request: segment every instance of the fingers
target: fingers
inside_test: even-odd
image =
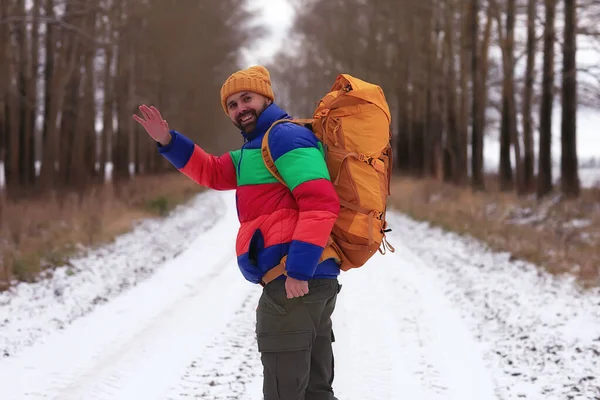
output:
[[[302,281],[298,283],[294,282],[289,282],[285,285],[287,297],[289,299],[297,297],[301,297],[309,293],[308,282]]]
[[[148,121],[153,121],[151,120],[155,119],[153,114],[150,108],[146,105],[143,105],[139,107],[140,111]]]
[[[135,113],[133,116],[133,119],[139,123],[144,127],[145,127],[145,120],[144,120],[137,115]]]
[[[147,123],[151,122],[154,123],[159,123],[164,130],[168,132],[169,130],[168,123],[164,120],[163,120],[161,115],[157,108],[153,106],[149,107],[144,104],[138,107],[141,114],[142,114],[143,118],[142,118],[137,115],[133,116],[134,120],[141,124],[145,128]]]
[[[153,117],[159,121],[163,121],[163,119],[160,113],[156,107],[152,106],[150,108],[150,112],[152,113]]]
[[[301,287],[301,296],[305,296],[304,295],[308,294],[309,290],[308,287],[308,283],[307,283]]]

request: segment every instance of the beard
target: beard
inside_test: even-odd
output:
[[[251,109],[238,116],[235,123],[236,127],[245,133],[251,133],[256,127],[259,117],[262,113],[268,106],[267,100],[265,100],[262,106],[257,110]],[[242,119],[250,115],[253,117],[249,122],[243,123]]]

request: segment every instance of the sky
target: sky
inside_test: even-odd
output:
[[[250,9],[257,9],[259,12],[259,21],[263,23],[268,28],[269,32],[266,38],[257,42],[250,51],[244,52],[245,63],[244,68],[263,62],[273,56],[283,43],[287,32],[293,22],[294,11],[290,4],[285,0],[249,0],[249,5]]]
[[[262,63],[270,59],[285,41],[286,34],[293,20],[294,11],[287,0],[249,0],[250,9],[257,9],[259,13],[259,21],[263,23],[269,31],[267,37],[255,43],[251,50],[244,53],[244,67]],[[579,110],[578,115],[577,127],[578,143],[578,156],[582,159],[587,159],[593,157],[600,157],[600,113],[588,110]],[[560,126],[561,122],[560,97],[555,98],[555,110],[553,118],[553,137],[552,144],[554,161],[559,162],[560,158]],[[485,152],[486,168],[492,168],[498,163],[499,155],[499,147],[496,139],[487,138],[485,144]]]

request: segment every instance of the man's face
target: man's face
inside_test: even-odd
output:
[[[263,111],[271,104],[271,100],[257,93],[247,91],[245,92],[240,92],[230,95],[226,100],[228,114],[233,123],[241,130],[246,133],[252,132],[256,126],[258,118]]]

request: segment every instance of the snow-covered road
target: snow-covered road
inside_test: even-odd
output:
[[[233,193],[204,193],[163,222],[149,221],[112,245],[86,255],[43,282],[21,286],[0,296],[0,398],[4,400],[35,399],[154,399],[261,400],[261,366],[254,339],[254,314],[261,287],[246,283],[236,267],[233,249],[237,225]],[[516,399],[600,399],[600,292],[579,293],[569,281],[551,278],[522,263],[509,261],[506,255],[490,253],[476,242],[437,230],[394,213],[389,219],[393,230],[390,240],[398,252],[373,258],[364,268],[341,275],[342,289],[334,317],[336,370],[335,389],[339,400],[418,400],[441,399],[461,400]]]

